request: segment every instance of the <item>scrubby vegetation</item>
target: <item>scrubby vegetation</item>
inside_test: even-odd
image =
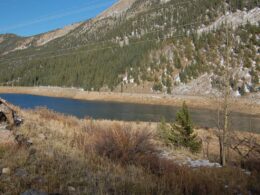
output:
[[[29,189],[34,189],[50,193],[71,194],[238,194],[259,194],[259,171],[253,168],[251,174],[247,174],[238,167],[214,168],[200,168],[194,169],[179,163],[168,156],[163,156],[161,152],[165,150],[172,150],[173,154],[184,153],[176,149],[165,147],[157,136],[156,125],[103,121],[96,121],[88,119],[81,120],[55,113],[45,109],[39,109],[31,111],[20,111],[24,119],[24,124],[15,132],[29,139],[33,143],[30,147],[23,145],[0,146],[0,168],[10,168],[10,173],[0,175],[0,192],[4,194],[18,194]],[[196,158],[200,157],[199,153],[194,156],[186,150],[186,155]],[[204,130],[199,136],[206,134]]]

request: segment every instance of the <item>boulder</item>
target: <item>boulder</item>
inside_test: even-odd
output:
[[[15,176],[19,177],[24,178],[28,176],[28,172],[24,169],[23,168],[19,168],[15,170]]]
[[[10,175],[11,171],[9,167],[5,168],[2,169],[2,174],[6,175]]]
[[[75,187],[71,186],[68,186],[68,190],[70,194],[74,194],[76,191]]]

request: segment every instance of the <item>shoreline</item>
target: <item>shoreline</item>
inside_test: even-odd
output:
[[[23,94],[43,96],[74,99],[78,100],[97,101],[109,102],[128,103],[156,105],[174,106],[178,107],[182,105],[184,100],[188,106],[192,108],[201,108],[213,110],[217,110],[221,102],[220,98],[211,97],[207,96],[199,96],[177,95],[153,94],[122,93],[108,92],[92,92],[84,91],[80,89],[72,88],[50,87],[0,87],[0,93],[13,94]],[[230,110],[234,112],[260,116],[260,104],[254,102],[252,98],[238,98],[230,98]]]

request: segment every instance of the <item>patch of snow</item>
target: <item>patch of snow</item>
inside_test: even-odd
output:
[[[242,170],[245,174],[250,176],[251,174],[251,172],[247,170],[243,169]]]
[[[127,84],[128,80],[128,76],[127,75],[123,77],[123,82],[126,82]]]
[[[249,93],[250,91],[247,85],[245,85],[244,89],[245,93]]]
[[[241,95],[238,90],[233,93],[234,97],[240,97]]]
[[[247,72],[244,77],[246,80],[251,80],[251,74],[250,76],[249,72]]]
[[[124,38],[124,43],[125,45],[129,45],[129,39],[126,35]]]
[[[172,0],[160,0],[160,3],[164,4],[170,2]]]
[[[134,79],[132,77],[129,81],[129,83],[133,84],[134,83]]]
[[[193,168],[206,167],[213,167],[218,168],[223,167],[218,163],[212,163],[208,160],[193,160],[189,158],[188,157],[188,162],[187,160],[186,165]]]
[[[124,41],[120,41],[119,44],[120,47],[122,48],[124,45]]]
[[[180,76],[178,74],[174,79],[176,83],[181,83]]]
[[[208,161],[210,160],[203,159],[197,160],[193,160],[189,157],[181,156],[178,155],[176,156],[167,151],[162,151],[159,156],[162,158],[175,161],[177,164],[181,165],[185,165],[192,168],[206,167],[213,168],[220,168],[222,167],[219,163],[215,163]]]

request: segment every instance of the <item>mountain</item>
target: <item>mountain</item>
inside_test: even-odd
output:
[[[228,1],[218,0],[189,0],[185,1],[179,0],[121,0],[95,18],[60,29],[30,37],[20,37],[12,34],[0,35],[0,84],[5,85],[35,86],[42,85],[77,87],[87,90],[137,92],[154,93],[202,94],[218,93],[223,85],[224,68],[226,63],[226,41],[228,36],[230,53],[229,58],[230,70],[229,81],[234,95],[238,96],[260,92],[259,78],[260,72],[260,8],[257,0],[232,0]],[[228,26],[228,34],[226,30],[226,22]]]
[[[66,35],[67,34],[71,31],[78,27],[81,23],[76,23],[65,27],[61,29],[59,29],[49,32],[34,36],[28,37],[20,37],[12,34],[0,35],[0,51],[2,55],[3,56],[11,52],[14,52],[18,50],[23,50],[32,47],[37,47],[42,46],[53,40]]]

